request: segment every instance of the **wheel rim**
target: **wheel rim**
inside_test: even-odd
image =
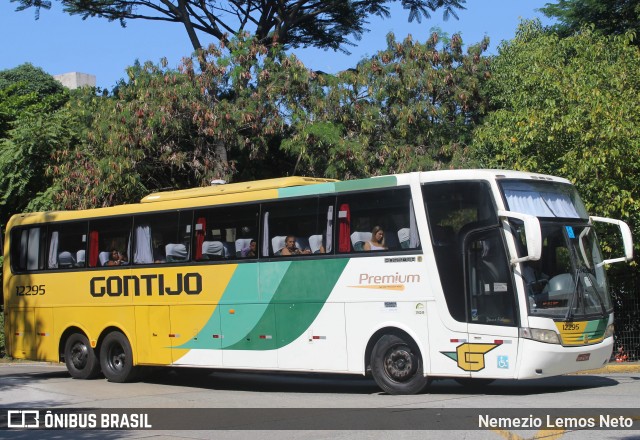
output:
[[[88,352],[88,347],[84,344],[80,342],[76,342],[72,347],[71,352],[71,362],[75,368],[80,370],[86,367],[89,353]]]
[[[121,371],[125,368],[126,356],[123,347],[118,344],[114,344],[109,348],[108,355],[108,363],[110,368],[114,371]]]
[[[415,374],[418,368],[417,361],[415,357],[408,346],[404,345],[391,347],[384,356],[384,370],[387,376],[392,380],[396,382],[405,382],[411,379]]]

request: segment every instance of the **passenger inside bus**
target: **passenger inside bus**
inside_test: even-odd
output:
[[[253,258],[257,257],[257,244],[256,240],[252,239],[251,239],[249,243],[249,246],[241,250],[241,256],[244,258]]]
[[[385,235],[383,230],[381,226],[377,225],[372,229],[371,235],[371,239],[369,241],[365,242],[363,246],[363,250],[368,251],[372,251],[385,250],[389,249],[385,243]]]
[[[110,253],[109,258],[109,259],[106,264],[108,266],[115,266],[124,265],[128,264],[128,259],[126,255],[126,253],[118,251],[117,249],[113,248]]]
[[[296,240],[295,236],[289,235],[285,239],[285,247],[280,251],[280,255],[285,256],[294,255],[311,254],[311,249],[308,247],[299,248],[296,244]]]

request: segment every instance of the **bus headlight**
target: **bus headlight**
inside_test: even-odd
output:
[[[519,336],[522,338],[529,339],[541,342],[555,344],[560,344],[560,341],[558,333],[552,330],[541,329],[531,328],[519,328]]]
[[[606,329],[604,336],[605,339],[614,335],[614,324],[609,324]]]

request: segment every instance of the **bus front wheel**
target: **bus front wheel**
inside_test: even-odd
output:
[[[374,380],[381,389],[389,394],[400,395],[416,394],[423,390],[429,381],[424,375],[422,359],[417,347],[394,335],[385,335],[376,342],[371,354],[371,369]]]
[[[133,364],[133,358],[131,346],[126,336],[121,333],[116,331],[108,334],[103,340],[100,351],[100,361],[103,373],[110,382],[122,383],[132,381],[136,379],[138,370]]]
[[[70,335],[66,341],[64,352],[65,363],[69,372],[73,378],[80,379],[92,379],[97,377],[100,372],[100,364],[95,352],[91,346],[88,339],[85,335],[79,333],[75,333]]]

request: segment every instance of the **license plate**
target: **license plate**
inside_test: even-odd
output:
[[[576,361],[580,362],[581,361],[585,361],[589,360],[590,356],[590,353],[586,353],[588,354],[582,354],[578,355]]]

